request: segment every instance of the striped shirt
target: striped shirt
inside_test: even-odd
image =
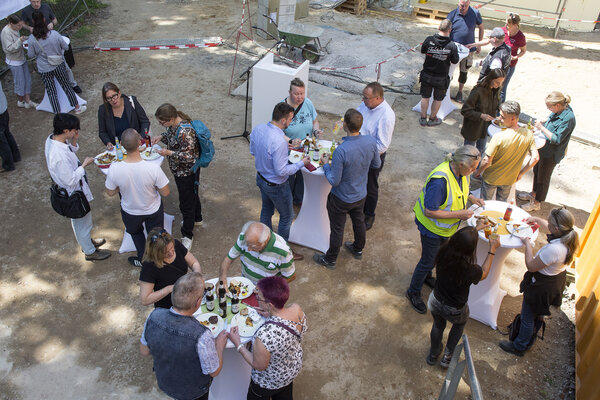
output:
[[[279,235],[271,231],[270,238],[265,248],[260,252],[252,251],[248,249],[243,231],[239,236],[236,243],[229,251],[228,256],[232,261],[240,256],[242,268],[242,275],[255,282],[264,277],[280,275],[287,279],[293,278],[295,272],[295,268],[292,251],[285,240]]]

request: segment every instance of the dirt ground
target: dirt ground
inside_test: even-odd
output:
[[[96,236],[104,236],[113,255],[107,262],[86,262],[74,239],[69,222],[52,211],[48,193],[49,180],[42,146],[51,129],[52,114],[16,108],[10,74],[2,82],[9,99],[10,124],[24,155],[15,172],[0,175],[2,228],[0,234],[0,399],[165,398],[156,386],[151,360],[138,355],[138,343],[143,323],[151,308],[141,306],[138,297],[138,270],[128,265],[127,254],[117,255],[123,230],[117,200],[103,194],[104,175],[92,165],[87,169],[95,199],[92,204]],[[438,396],[446,371],[426,364],[432,317],[415,313],[403,296],[420,253],[419,237],[411,210],[428,172],[463,141],[458,132],[463,119],[456,110],[437,128],[421,128],[411,107],[419,101],[418,95],[402,94],[392,104],[397,116],[396,129],[380,180],[380,200],[375,226],[369,233],[364,259],[358,262],[342,251],[335,271],[326,270],[310,261],[313,251],[299,248],[308,258],[296,265],[298,278],[292,285],[292,301],[299,303],[307,314],[309,327],[304,342],[304,368],[294,384],[296,399],[430,399]],[[103,148],[97,136],[96,109],[101,102],[100,85],[109,80],[119,85],[124,93],[136,95],[150,116],[162,102],[169,102],[209,125],[215,138],[216,158],[202,174],[201,186],[205,225],[197,229],[192,249],[208,278],[216,276],[219,265],[245,221],[259,218],[260,196],[254,182],[253,160],[244,139],[221,141],[220,137],[243,132],[244,99],[227,95],[234,53],[230,47],[204,49],[127,52],[79,52],[74,70],[90,110],[83,114],[80,157],[97,155]],[[484,398],[507,399],[574,399],[574,305],[569,300],[549,318],[545,337],[522,359],[503,352],[496,346],[502,335],[472,319],[466,327]],[[509,87],[509,98],[515,98],[529,114],[547,115],[543,99],[549,90],[560,89],[572,95],[579,130],[595,132],[597,73],[592,72],[600,66],[598,33],[568,33],[553,41],[548,30],[523,27],[530,43]],[[97,14],[91,35],[74,47],[89,45],[104,40],[229,36],[240,22],[241,4],[211,0],[185,2],[104,0],[110,6]],[[536,215],[545,216],[551,208],[563,203],[575,214],[578,228],[583,228],[600,190],[600,149],[572,141],[567,156],[555,171],[547,201]],[[513,251],[507,260],[500,286],[508,291],[498,317],[499,326],[507,326],[521,305],[518,283],[525,270],[521,251]],[[396,16],[406,29],[385,33],[414,46],[435,31],[435,23]],[[388,21],[394,17],[378,15],[322,18],[328,11],[313,11],[304,22],[330,25],[353,32],[352,20]],[[176,216],[174,227],[181,221],[175,192],[165,200],[165,209]],[[320,114],[320,125],[331,131],[336,115]],[[241,53],[236,76],[254,60]],[[43,90],[38,74],[34,74],[34,101]],[[516,188],[528,191],[533,176],[530,172]],[[469,398],[469,386],[462,381],[457,398]],[[360,34],[376,33],[376,24],[362,26]],[[484,21],[488,28],[501,25],[500,21]],[[473,85],[475,71],[466,86]],[[319,110],[319,98],[311,98]],[[380,61],[374,48],[373,61]]]

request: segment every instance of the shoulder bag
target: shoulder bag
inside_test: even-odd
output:
[[[55,183],[52,184],[50,188],[51,198],[51,203],[54,210],[60,215],[73,219],[82,218],[91,210],[90,205],[83,191],[82,181],[80,179],[80,189],[75,191],[69,196],[66,189],[62,188]]]

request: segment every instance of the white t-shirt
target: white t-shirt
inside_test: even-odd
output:
[[[149,215],[155,213],[160,208],[161,198],[158,189],[162,188],[167,185],[169,181],[159,165],[144,160],[134,163],[120,162],[112,164],[108,172],[105,187],[110,190],[115,190],[118,186],[122,195],[121,202],[121,206],[124,211],[131,215]]]
[[[540,257],[540,260],[548,266],[538,271],[544,275],[553,276],[558,274],[566,269],[565,259],[566,259],[568,251],[567,247],[558,239],[554,239],[540,249],[536,255]]]

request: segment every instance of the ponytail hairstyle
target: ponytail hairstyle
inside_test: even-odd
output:
[[[575,253],[579,247],[579,238],[577,232],[575,232],[573,228],[574,224],[574,217],[565,207],[560,207],[551,210],[548,220],[548,222],[555,226],[560,232],[559,236],[562,243],[567,247],[568,251],[565,261],[565,264],[570,264],[572,261]]]
[[[166,122],[179,117],[184,121],[191,122],[192,118],[183,112],[176,109],[171,103],[165,103],[158,107],[155,113],[155,117],[162,122]]]
[[[557,91],[551,91],[547,96],[545,100],[545,102],[553,105],[560,104],[566,107],[571,101],[571,100],[570,96]]]

